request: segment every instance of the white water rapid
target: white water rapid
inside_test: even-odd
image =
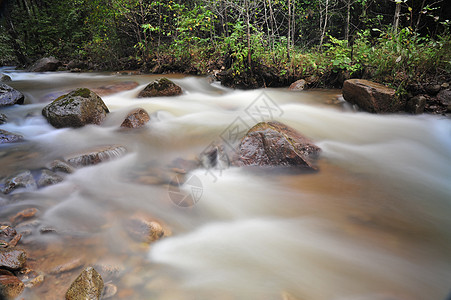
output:
[[[113,281],[119,292],[111,299],[144,299],[197,300],[210,299],[309,300],[445,300],[451,288],[451,123],[448,117],[427,115],[374,115],[356,111],[336,99],[341,91],[334,90],[291,92],[285,89],[271,89],[244,91],[226,89],[201,77],[170,76],[172,80],[184,89],[183,96],[163,98],[135,98],[148,82],[163,76],[53,73],[40,74],[9,71],[12,86],[26,94],[26,105],[0,109],[9,119],[0,129],[23,135],[27,142],[0,146],[1,178],[23,169],[37,169],[58,158],[101,145],[123,145],[128,153],[108,162],[79,169],[58,184],[30,192],[1,196],[0,217],[30,206],[39,208],[39,226],[56,227],[60,235],[33,234],[23,239],[26,244],[52,245],[68,235],[96,240],[90,243],[67,243],[56,250],[60,254],[70,256],[76,252],[92,264],[110,260],[123,266],[123,276]],[[285,123],[312,139],[322,148],[318,172],[304,174],[243,169],[234,167],[225,169],[198,169],[188,174],[197,180],[180,187],[187,193],[195,192],[195,206],[186,207],[175,205],[167,184],[148,184],[131,175],[144,170],[150,165],[165,166],[177,158],[194,159],[213,142],[234,146],[248,128],[261,119],[269,118]],[[101,97],[111,111],[104,125],[75,129],[54,129],[41,115],[42,108],[57,96],[76,87],[96,87],[124,81],[136,81],[139,85],[133,89]],[[134,248],[121,236],[121,220],[137,213],[149,214],[172,230],[172,234],[144,248]],[[142,130],[119,132],[118,128],[127,113],[138,106],[151,113],[151,120]],[[52,299],[52,284],[59,284],[49,276],[45,288],[25,290],[25,299]],[[30,253],[33,259],[44,264],[44,260]]]

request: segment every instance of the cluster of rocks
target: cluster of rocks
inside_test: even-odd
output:
[[[14,299],[20,295],[24,290],[26,288],[32,288],[38,286],[43,282],[44,278],[43,274],[38,273],[30,268],[27,263],[27,252],[22,248],[16,245],[21,241],[22,235],[12,226],[32,218],[36,213],[36,209],[25,209],[14,216],[10,218],[10,222],[2,222],[0,225],[0,299]]]
[[[451,94],[450,83],[446,82],[439,84],[433,84],[422,87],[410,88],[415,93],[409,92],[407,96],[399,97],[395,90],[384,85],[367,80],[361,79],[349,79],[344,81],[342,92],[345,100],[350,103],[355,105],[361,110],[373,113],[390,113],[405,112],[413,114],[421,114],[425,112],[442,114],[451,113]],[[288,90],[295,91],[301,91],[309,87],[310,79],[301,79],[292,83]]]

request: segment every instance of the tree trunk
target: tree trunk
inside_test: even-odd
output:
[[[291,0],[288,0],[288,25],[287,42],[287,59],[290,60],[290,45],[291,27]]]
[[[393,30],[396,34],[398,31],[399,21],[401,8],[401,4],[402,3],[398,2],[396,4],[395,14],[394,17]]]
[[[322,31],[320,42],[320,46],[321,48],[323,43],[328,21],[328,14],[329,4],[329,0],[326,0],[325,7],[325,11],[324,22],[323,26]]]
[[[251,75],[253,78],[253,73],[251,55],[251,51],[250,32],[250,23],[249,4],[249,0],[246,0],[246,8],[247,28],[247,37],[248,55],[248,64]]]
[[[345,39],[348,43],[349,45],[349,41],[350,25],[350,16],[351,4],[351,0],[347,0],[347,15],[346,24]]]

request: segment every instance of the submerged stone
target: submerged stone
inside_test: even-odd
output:
[[[29,170],[26,170],[14,176],[7,178],[5,181],[4,187],[0,190],[5,194],[8,194],[15,190],[19,188],[24,188],[28,190],[33,190],[37,189],[37,185],[33,177],[33,176]]]
[[[16,134],[3,130],[0,129],[0,144],[13,143],[23,141],[23,136]]]
[[[80,167],[92,165],[107,161],[123,156],[128,150],[123,146],[119,146],[109,145],[107,146],[102,146],[89,150],[85,152],[76,154],[66,158],[66,161],[71,165],[75,167]]]

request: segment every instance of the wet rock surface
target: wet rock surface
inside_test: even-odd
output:
[[[4,114],[0,113],[0,125],[3,124],[7,123],[7,116]]]
[[[15,190],[20,188],[24,188],[28,190],[33,190],[37,189],[37,185],[32,174],[29,170],[26,170],[6,179],[3,187],[1,190],[4,194],[8,194]]]
[[[311,141],[292,128],[278,122],[260,122],[249,130],[246,135],[241,141],[239,148],[239,157],[236,164],[246,166],[294,166],[308,170],[318,170],[314,163],[320,152],[320,148]]]
[[[12,105],[19,104],[23,104],[25,99],[25,96],[20,92],[11,87],[10,86],[3,83],[0,83],[0,107],[10,106]]]
[[[126,231],[130,237],[139,242],[149,243],[157,240],[164,236],[165,233],[163,227],[157,222],[153,220],[150,220],[142,216],[135,216],[128,219],[123,222]]]
[[[67,300],[96,300],[101,298],[101,294],[104,287],[104,283],[102,278],[98,272],[92,267],[88,267],[78,276],[67,291],[65,298]]]
[[[180,86],[177,85],[170,80],[166,78],[162,78],[146,86],[144,90],[143,90],[138,94],[138,98],[156,97],[169,96],[176,96],[182,94],[182,90]]]
[[[366,80],[358,79],[351,79],[345,81],[343,85],[343,98],[350,103],[355,104],[360,108],[365,111],[373,113],[390,113],[397,112],[404,109],[405,103],[396,96],[396,91],[383,85]]]
[[[70,156],[65,159],[71,166],[78,167],[82,167],[92,165],[111,160],[112,159],[120,157],[127,153],[127,149],[123,146],[117,145],[109,145],[107,146],[100,146],[96,148],[80,153]]]
[[[0,74],[0,82],[8,82],[12,80],[11,77],[5,74]]]
[[[25,264],[27,259],[27,255],[25,251],[21,249],[19,249],[12,247],[14,248],[10,248],[4,249],[0,248],[0,268],[11,270],[18,270],[23,268]]]
[[[62,181],[63,181],[63,177],[57,174],[50,170],[43,169],[37,181],[37,186],[40,188],[56,184]]]
[[[84,88],[80,88],[58,98],[43,109],[42,113],[51,125],[57,128],[70,127],[81,127],[90,124],[100,125],[106,117],[106,116],[109,111],[107,107],[100,97],[89,89]]]
[[[146,110],[145,110],[141,108],[137,108],[129,113],[128,114],[125,119],[120,126],[122,128],[140,128],[150,121],[150,117]]]
[[[16,134],[0,129],[0,144],[4,144],[11,143],[19,142],[23,141],[23,136]]]
[[[24,283],[18,278],[11,273],[1,272],[0,275],[0,299],[10,300],[14,299],[20,295],[23,291],[25,287]]]

